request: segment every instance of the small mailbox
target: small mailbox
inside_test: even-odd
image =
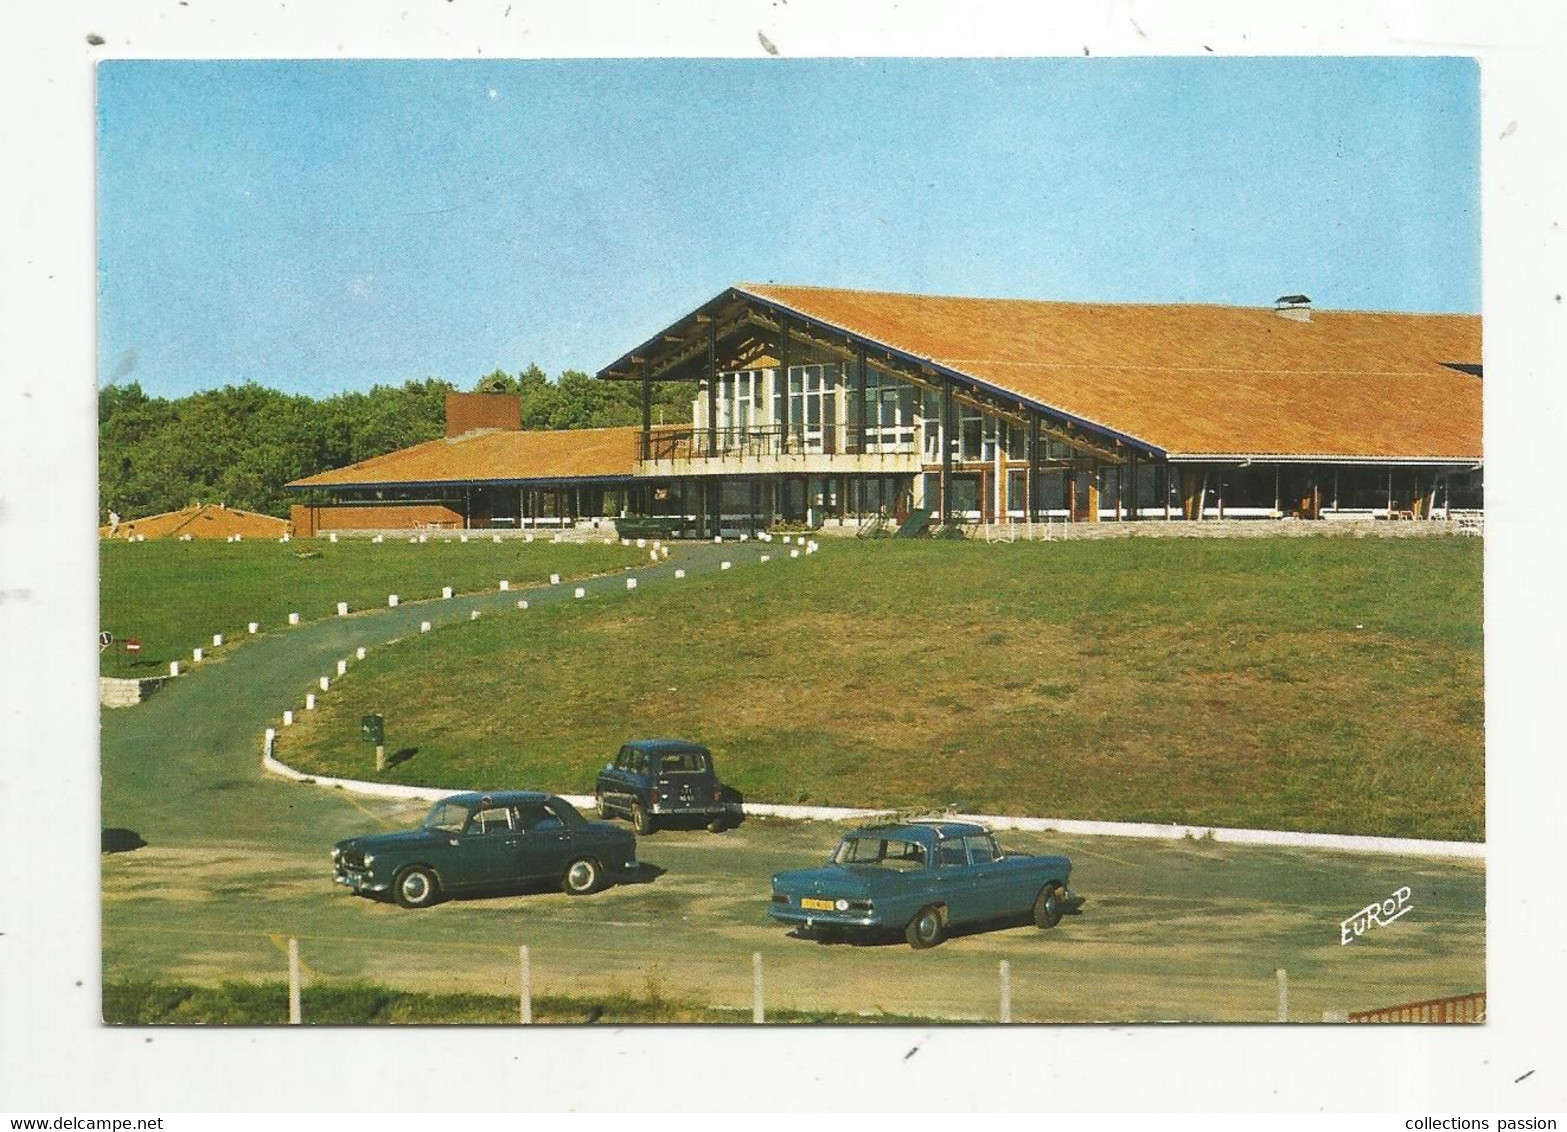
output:
[[[379,747],[384,745],[384,729],[383,716],[378,713],[363,715],[361,723],[361,731],[362,739],[368,743]]]

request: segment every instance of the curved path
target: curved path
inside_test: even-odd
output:
[[[299,937],[307,979],[362,979],[411,988],[514,994],[517,944],[531,945],[536,993],[653,995],[745,1008],[750,1001],[751,953],[764,954],[770,1003],[796,1007],[978,1019],[995,1017],[997,960],[1012,963],[1014,1015],[1021,1019],[1271,1019],[1274,966],[1287,966],[1298,1018],[1483,988],[1484,876],[1479,865],[1194,842],[1161,843],[1026,833],[1004,835],[1005,845],[1027,851],[1064,848],[1078,862],[1073,886],[1090,897],[1083,914],[1044,934],[1025,927],[963,937],[929,953],[900,947],[816,947],[789,938],[765,918],[766,878],[775,870],[820,862],[836,835],[818,824],[753,821],[723,835],[666,831],[642,840],[639,856],[663,875],[578,901],[553,892],[450,902],[420,914],[352,896],[330,883],[328,851],[341,836],[414,821],[424,805],[366,799],[271,778],[260,771],[261,735],[345,656],[418,632],[420,622],[465,622],[472,614],[527,617],[514,606],[524,596],[534,609],[571,598],[577,584],[595,600],[636,600],[620,574],[550,587],[472,595],[325,620],[271,633],[187,674],[138,707],[102,713],[102,825],[136,831],[147,847],[102,858],[104,974],[207,982],[284,977],[286,938]],[[789,562],[786,547],[750,544],[684,545],[664,564],[633,570],[641,585],[675,584],[672,572],[715,573],[725,559],[744,569],[768,552],[779,569],[819,569],[820,556]],[[1415,910],[1376,939],[1340,947],[1337,921],[1405,884],[1415,888]]]

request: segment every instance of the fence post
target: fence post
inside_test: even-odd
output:
[[[763,967],[762,954],[756,951],[753,955],[753,1023],[759,1024],[765,1022]]]
[[[295,1025],[302,1024],[300,965],[298,938],[290,937],[288,944],[289,984],[289,1023]]]
[[[1000,1000],[999,1023],[1008,1023],[1012,1022],[1012,1003],[1010,969],[1010,962],[1004,959],[999,962]]]
[[[1289,1003],[1288,978],[1286,970],[1282,967],[1275,970],[1277,986],[1277,1022],[1289,1022]]]
[[[531,1002],[531,966],[529,949],[526,944],[519,947],[520,965],[520,1024],[531,1024],[533,1020]]]

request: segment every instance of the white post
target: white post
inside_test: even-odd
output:
[[[637,587],[637,580],[634,576],[626,580],[626,588],[631,591]]]
[[[509,590],[509,580],[504,579],[499,581],[499,590],[504,592]]]
[[[771,560],[771,556],[764,554],[759,557],[759,563],[766,563]]]
[[[519,947],[520,963],[520,1024],[532,1024],[531,993],[531,966],[529,948],[525,944]]]
[[[259,629],[259,623],[253,621],[248,623],[248,633],[252,635],[256,634]]]
[[[216,648],[221,647],[223,643],[223,637],[221,633],[217,634],[214,634],[212,639],[213,647]]]
[[[674,577],[677,579],[683,579],[686,575],[684,569],[677,568],[674,573]]]
[[[334,532],[329,534],[329,541],[332,543],[336,543],[338,540],[338,535]]]
[[[264,733],[264,755],[269,757],[272,755],[277,734],[275,728],[267,728]]]
[[[521,610],[525,610],[529,608],[529,602],[525,599],[517,601],[517,608]]]
[[[759,1024],[765,1022],[763,967],[762,954],[756,951],[753,955],[753,1023]]]
[[[171,677],[176,677],[180,674],[179,663],[178,661],[170,662],[169,673]]]
[[[361,660],[365,660],[367,649],[363,646],[361,646],[356,649],[356,659]]]
[[[1277,993],[1277,1022],[1289,1022],[1288,983],[1287,971],[1283,967],[1276,969]]]
[[[336,667],[336,674],[339,676],[345,676],[347,669],[347,664],[346,660],[338,660]]]
[[[791,548],[790,553],[790,559],[796,559],[800,556],[800,552],[798,548]]]
[[[721,571],[726,571],[732,568],[732,563],[726,560],[721,562],[721,566],[720,567]]]
[[[451,599],[453,595],[453,587],[447,586],[442,588],[442,599]]]
[[[999,965],[1000,991],[999,1023],[1012,1023],[1012,1003],[1010,969],[1010,961],[1002,959]]]
[[[574,598],[585,598],[585,589],[582,587],[576,587],[574,591]]]
[[[470,612],[470,621],[475,621],[479,619],[481,614],[481,610],[475,609]]]
[[[299,624],[299,614],[296,612],[290,612],[288,615],[288,624],[292,626]]]
[[[294,720],[294,713],[292,709],[287,709],[283,712],[282,721],[285,727],[293,725]]]
[[[422,621],[420,627],[420,632],[425,633],[431,631],[431,622],[427,621]]]
[[[396,607],[399,603],[399,597],[396,593],[388,595],[388,607]]]
[[[203,657],[203,650],[198,647],[193,649],[193,661],[198,663],[202,661]]]
[[[325,676],[319,677],[319,687],[323,692],[329,690],[329,677]]]
[[[338,616],[346,616],[348,613],[348,603],[344,602],[338,602],[336,608]]]
[[[289,1024],[298,1025],[302,1023],[300,963],[299,950],[297,938],[290,937],[288,944],[289,982]]]
[[[553,586],[560,584],[560,575],[556,574],[551,574],[549,580],[549,584]]]
[[[316,700],[315,693],[307,693],[305,704],[305,710],[310,711],[315,710]]]

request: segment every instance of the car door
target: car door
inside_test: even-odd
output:
[[[553,879],[564,875],[566,867],[572,856],[573,844],[572,833],[564,821],[541,803],[530,803],[517,807],[520,831],[519,858],[522,875],[528,879]]]
[[[952,923],[969,922],[983,918],[983,902],[974,886],[974,877],[962,838],[946,838],[936,842],[934,847],[935,881],[937,891],[948,910],[948,920]]]
[[[975,897],[977,914],[985,918],[1000,918],[1017,912],[1022,888],[1014,872],[1001,864],[999,851],[992,837],[988,835],[967,836],[963,839],[969,862],[970,884]]]
[[[632,748],[623,745],[612,764],[599,775],[598,789],[608,806],[616,811],[627,813],[634,798],[631,782],[631,769],[637,754]]]
[[[517,825],[514,808],[502,805],[479,806],[470,817],[462,833],[453,838],[447,868],[443,870],[442,882],[450,887],[471,887],[512,883],[522,878],[520,847],[522,835]]]

